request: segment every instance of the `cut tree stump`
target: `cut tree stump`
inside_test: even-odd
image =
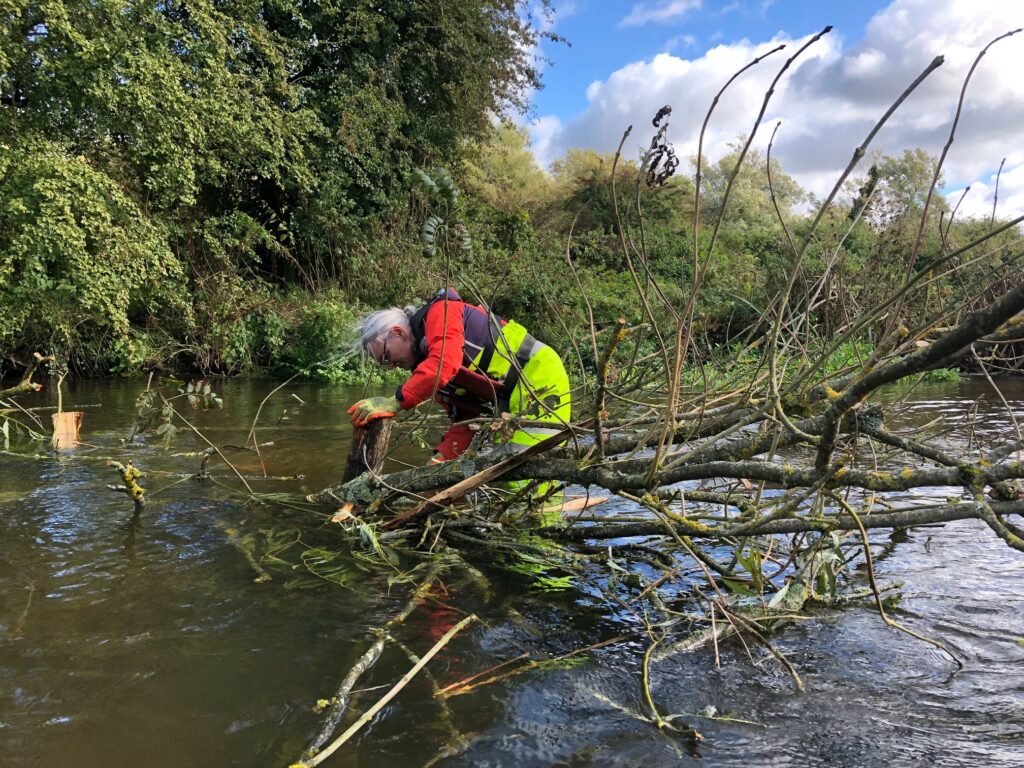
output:
[[[393,423],[393,418],[386,417],[374,419],[365,426],[354,428],[342,482],[347,482],[367,471],[380,472],[388,449]]]
[[[62,411],[51,415],[54,429],[52,440],[52,447],[58,451],[73,448],[79,443],[78,437],[83,418],[83,413],[78,411]]]

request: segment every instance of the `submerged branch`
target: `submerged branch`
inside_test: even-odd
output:
[[[318,765],[335,752],[394,698],[411,680],[453,637],[470,623],[478,618],[474,614],[466,617],[446,632],[414,666],[379,700],[362,715],[355,723],[333,742],[309,760],[295,765],[313,767]]]
[[[374,630],[375,640],[350,669],[342,681],[331,702],[328,713],[320,730],[307,751],[310,755],[318,753],[334,732],[346,712],[351,693],[356,683],[363,674],[374,665],[379,658],[392,630],[403,622],[422,602],[440,575],[440,564],[434,563],[421,583],[412,593],[410,598],[400,612],[391,619],[380,630]],[[316,765],[311,761],[308,765]]]
[[[865,529],[903,528],[968,519],[985,519],[985,509],[977,503],[965,503],[913,508],[859,515]],[[665,522],[651,520],[642,522],[545,527],[538,530],[538,534],[569,541],[579,541],[665,535]],[[852,516],[845,513],[825,516],[805,516],[752,522],[743,535],[749,536],[859,530],[858,521]],[[717,538],[723,536],[724,528],[678,519],[674,519],[672,525],[678,533],[694,538]],[[1012,514],[1024,515],[1024,501],[1012,502],[991,502],[986,505],[994,516],[1001,517]],[[722,520],[723,524],[735,522]]]

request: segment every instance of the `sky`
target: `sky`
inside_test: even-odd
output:
[[[781,44],[787,46],[745,73],[728,88],[715,110],[705,140],[705,156],[715,161],[741,136],[749,135],[771,80],[796,50],[828,24],[834,28],[794,60],[777,85],[753,144],[764,152],[775,124],[782,121],[771,152],[805,189],[824,197],[880,117],[937,55],[945,61],[913,92],[879,132],[869,148],[892,155],[917,146],[938,157],[949,138],[964,82],[979,52],[997,36],[1024,26],[1024,0],[554,0],[554,14],[537,18],[547,31],[566,37],[569,44],[544,40],[537,51],[544,87],[532,93],[532,110],[524,119],[536,158],[546,167],[572,147],[613,153],[627,125],[635,127],[623,152],[635,158],[651,138],[651,118],[665,104],[673,106],[668,136],[681,159],[695,155],[701,123],[716,93],[739,68]],[[1005,157],[998,193],[998,216],[1024,215],[1024,32],[994,43],[972,74],[955,136],[944,165],[945,194],[954,206],[969,185],[959,211],[978,217],[991,215],[997,170]]]

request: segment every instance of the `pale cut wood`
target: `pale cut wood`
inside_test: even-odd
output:
[[[78,437],[83,418],[83,413],[79,411],[63,411],[51,415],[54,429],[52,440],[52,447],[58,451],[73,448],[79,443]]]
[[[604,503],[608,501],[610,497],[604,496],[583,496],[566,499],[563,503],[557,503],[545,506],[541,511],[541,514],[555,512],[565,513],[585,510]]]

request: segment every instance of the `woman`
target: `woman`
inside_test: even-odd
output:
[[[453,288],[439,290],[433,299],[421,307],[391,308],[372,312],[360,322],[360,348],[385,368],[399,367],[413,372],[392,396],[371,397],[360,401],[347,409],[355,425],[361,426],[376,418],[393,416],[401,410],[413,408],[431,397],[444,406],[452,422],[503,412],[523,416],[525,420],[552,424],[552,428],[531,424],[520,427],[506,442],[522,449],[556,433],[569,421],[571,409],[569,381],[561,360],[554,350],[534,338],[519,323],[504,320],[480,306],[466,304]],[[454,423],[435,448],[434,463],[454,459],[465,451],[474,435],[467,424]]]

